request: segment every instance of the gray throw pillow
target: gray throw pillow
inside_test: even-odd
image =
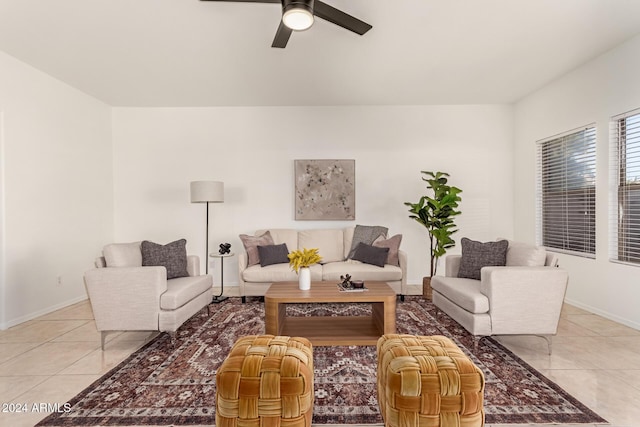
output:
[[[275,244],[269,231],[266,231],[265,233],[259,236],[254,236],[243,234],[239,235],[240,238],[245,248],[247,255],[248,260],[247,267],[258,264],[260,260],[258,251],[257,247],[260,245],[264,246]]]
[[[381,236],[386,238],[388,230],[388,227],[376,226],[370,226],[356,225],[353,236],[351,248],[347,258],[352,260],[356,249],[360,243],[364,243],[368,245],[372,245],[375,240]]]
[[[163,245],[147,241],[142,241],[141,245],[142,263],[143,266],[164,266],[167,271],[167,279],[171,279],[179,277],[188,277],[187,266],[186,239],[181,239],[176,241]]]
[[[388,247],[377,247],[363,243],[361,243],[356,247],[353,259],[365,263],[381,267],[385,267],[384,266],[388,257],[389,249]]]
[[[264,267],[269,265],[285,263],[289,263],[288,253],[289,253],[287,246],[283,243],[284,244],[275,245],[257,246],[261,266]]]
[[[506,266],[506,257],[508,246],[508,240],[502,240],[495,242],[488,242],[484,243],[471,240],[467,238],[461,238],[462,254],[458,273],[458,277],[462,278],[481,279],[481,268],[487,266]]]

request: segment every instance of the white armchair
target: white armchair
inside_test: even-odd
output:
[[[104,256],[96,259],[96,268],[87,271],[84,277],[97,328],[101,333],[101,346],[104,351],[105,338],[108,331],[155,331],[168,332],[174,339],[176,330],[188,319],[210,303],[212,298],[212,276],[199,274],[199,256],[187,256],[187,267],[188,277],[179,277],[167,280],[167,268],[160,266],[141,266],[141,256],[135,252],[136,244],[139,252],[139,243],[107,245],[104,251],[105,255],[112,254],[114,250],[120,251],[115,263],[116,267],[108,267]]]
[[[544,266],[515,266],[485,267],[481,268],[481,280],[457,277],[462,255],[450,255],[446,257],[445,276],[434,276],[431,281],[433,293],[433,303],[440,309],[459,323],[472,334],[478,337],[496,335],[537,335],[546,339],[551,353],[551,336],[556,334],[562,306],[568,281],[568,273],[557,266],[557,259],[553,254],[547,253]]]

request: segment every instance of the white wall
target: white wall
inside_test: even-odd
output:
[[[3,227],[1,236],[0,294],[3,298],[0,308],[0,330],[87,297],[81,274],[92,265],[95,249],[112,239],[113,225],[112,164],[111,159],[111,107],[64,84],[5,54],[0,52],[0,111],[3,117],[2,149],[0,189]]]
[[[513,233],[512,184],[512,108],[505,106],[430,106],[382,107],[255,107],[151,109],[147,108],[115,108],[113,114],[115,205],[115,241],[153,240],[162,244],[185,236],[189,252],[204,256],[205,238],[205,205],[189,203],[189,182],[195,180],[220,180],[225,182],[225,203],[210,205],[210,251],[215,251],[220,242],[230,242],[236,252],[242,247],[238,235],[267,227],[320,228],[352,226],[356,224],[386,225],[392,234],[403,233],[402,248],[409,253],[408,283],[418,284],[428,272],[428,246],[424,229],[408,217],[404,201],[416,201],[426,192],[420,170],[439,170],[451,173],[451,183],[463,189],[458,239],[465,236],[480,239],[491,239],[497,236],[511,237]],[[293,159],[356,159],[356,221],[330,222],[293,221]],[[225,263],[225,284],[237,284],[237,259],[233,258]],[[218,275],[216,263],[212,272],[217,283]]]
[[[637,304],[640,299],[640,266],[627,266],[610,262],[608,253],[609,219],[609,172],[608,168],[609,144],[609,117],[640,107],[640,86],[637,79],[640,74],[640,35],[602,56],[597,58],[518,102],[515,109],[515,124],[516,144],[514,148],[515,206],[515,222],[516,238],[535,242],[535,166],[536,152],[535,141],[594,122],[597,127],[597,226],[596,231],[597,251],[595,260],[580,257],[561,255],[561,266],[569,270],[570,278],[567,299],[571,303],[640,329],[640,311]]]

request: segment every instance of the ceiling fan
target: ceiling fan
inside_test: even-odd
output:
[[[200,0],[204,1],[248,2],[259,3],[277,3],[282,5],[282,17],[271,47],[280,48],[285,48],[293,31],[300,31],[308,29],[313,23],[315,15],[319,17],[360,35],[364,34],[372,28],[372,26],[358,19],[319,0]]]

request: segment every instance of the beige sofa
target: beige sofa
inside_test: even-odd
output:
[[[87,290],[94,315],[97,329],[101,332],[101,346],[104,351],[105,338],[108,331],[155,331],[168,332],[174,338],[176,330],[187,320],[210,303],[212,299],[212,275],[200,275],[199,256],[186,256],[186,269],[189,277],[178,277],[167,280],[167,269],[162,266],[143,266],[139,242],[106,245],[103,251],[104,255],[96,259],[96,268],[86,271],[84,277]]]
[[[352,278],[367,281],[386,281],[402,299],[407,292],[406,276],[407,266],[407,257],[405,252],[399,249],[398,254],[399,265],[386,264],[381,267],[347,259],[349,253],[351,249],[355,227],[350,228],[305,230],[287,229],[256,230],[255,236],[261,236],[268,230],[274,243],[279,244],[285,243],[289,251],[306,248],[318,248],[323,259],[322,263],[311,266],[311,281],[333,281],[339,284],[341,275],[350,274]],[[267,289],[273,283],[298,280],[298,276],[287,263],[270,265],[263,267],[259,264],[248,266],[248,254],[243,251],[239,256],[239,280],[240,294],[244,303],[247,296],[264,296]]]
[[[445,258],[445,276],[435,276],[430,280],[433,293],[433,303],[475,336],[508,335],[537,335],[546,338],[551,352],[551,343],[550,336],[556,334],[561,310],[568,282],[568,273],[557,266],[557,257],[539,247],[510,242],[507,254],[507,266],[481,267],[481,280],[457,277],[462,255],[450,255]],[[537,257],[538,261],[532,261],[533,257]]]

